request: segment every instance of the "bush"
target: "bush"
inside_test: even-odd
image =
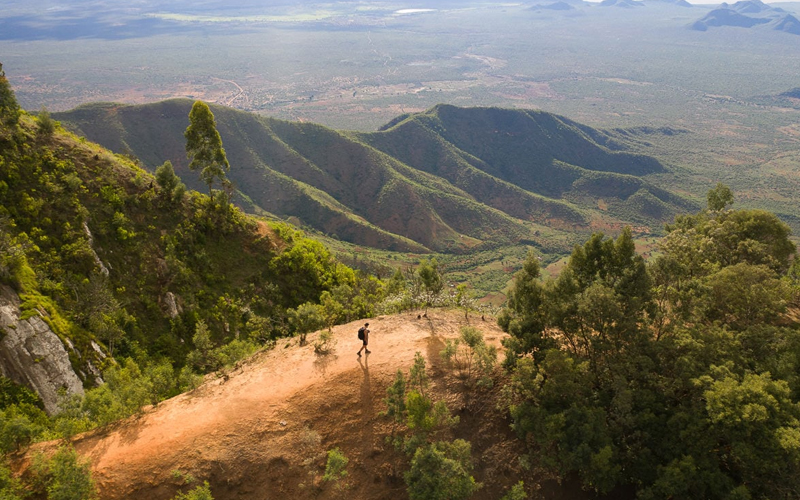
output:
[[[497,351],[495,347],[486,345],[482,332],[475,327],[465,326],[460,329],[460,338],[446,341],[445,348],[440,354],[447,364],[458,370],[468,384],[472,384],[477,377],[477,385],[492,387],[493,382],[492,377],[496,365]]]
[[[331,353],[334,349],[337,342],[330,330],[322,330],[319,334],[314,344],[314,352],[320,355],[325,355]]]
[[[300,338],[300,345],[304,345],[306,341],[306,337],[308,333],[315,331],[323,327],[325,323],[321,306],[311,303],[303,303],[295,309],[291,309],[287,311],[290,323]]]
[[[88,460],[81,459],[71,446],[62,446],[50,460],[43,459],[41,455],[35,458],[32,466],[36,481],[40,485],[46,490],[48,500],[91,500],[97,497],[94,483],[92,478]]]
[[[212,496],[208,482],[204,482],[203,486],[198,486],[194,489],[186,493],[178,493],[172,500],[213,500],[213,496]]]
[[[525,491],[524,486],[524,482],[520,481],[511,488],[508,493],[501,498],[501,500],[527,500],[528,497]]]
[[[4,460],[0,460],[0,500],[20,500],[26,496],[24,490],[20,481],[14,477],[10,469]]]
[[[401,370],[398,370],[394,382],[386,389],[387,397],[384,401],[387,405],[387,409],[385,415],[390,417],[396,422],[401,423],[405,421],[406,417],[406,406],[405,402],[406,392],[406,380]]]
[[[450,442],[441,442],[418,448],[411,462],[411,468],[405,475],[405,481],[408,488],[408,492],[410,500],[462,500],[468,498],[481,487],[471,475],[472,468],[471,447],[469,443],[461,439]]]
[[[256,344],[247,340],[237,339],[233,339],[231,342],[215,349],[215,358],[219,360],[220,364],[226,367],[230,367],[234,365],[239,361],[244,359],[256,352],[259,346]]]
[[[54,133],[58,122],[53,120],[50,114],[43,105],[37,117],[38,119],[38,124],[37,133],[43,136],[49,137]]]
[[[218,353],[214,348],[209,328],[204,321],[198,321],[195,329],[195,333],[192,339],[195,349],[188,354],[187,359],[187,364],[191,365],[203,374],[217,369],[220,365],[220,361],[218,357]]]
[[[24,403],[20,405],[12,405],[3,410],[0,410],[0,452],[5,453],[16,451],[29,444],[36,438],[42,434],[44,430],[43,426],[39,424],[43,419],[46,423],[46,418],[41,410],[28,404]]]
[[[346,468],[349,460],[337,447],[327,452],[327,459],[325,471],[323,478],[324,481],[337,481],[344,478],[347,474]]]

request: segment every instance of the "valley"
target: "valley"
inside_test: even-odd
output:
[[[225,500],[259,498],[459,500],[761,500],[800,497],[800,82],[800,2],[694,5],[683,0],[533,0],[525,2],[244,0],[105,2],[6,0],[0,13],[0,496],[9,500]]]
[[[657,185],[702,204],[703,193],[719,180],[736,189],[741,204],[770,208],[797,229],[797,170],[782,165],[795,165],[798,136],[794,133],[800,110],[771,98],[797,87],[795,34],[725,26],[698,33],[688,28],[716,6],[679,4],[650,0],[634,9],[573,1],[565,10],[549,9],[548,4],[436,3],[425,11],[402,13],[402,5],[381,2],[353,4],[244,5],[232,13],[214,4],[201,8],[145,3],[130,11],[110,11],[100,16],[63,7],[78,20],[70,33],[52,31],[60,19],[55,14],[42,15],[34,29],[26,27],[23,7],[18,17],[7,17],[7,36],[0,41],[0,52],[23,107],[36,111],[42,104],[52,111],[63,111],[97,100],[139,105],[172,98],[201,99],[275,118],[318,124],[340,130],[374,131],[402,114],[423,112],[438,104],[544,110],[596,128],[667,127],[692,133],[658,137],[638,144],[638,152],[657,157],[670,171],[658,178]],[[774,6],[792,14],[797,4],[787,3]],[[768,8],[759,2],[741,9]],[[111,18],[121,27],[109,32]]]

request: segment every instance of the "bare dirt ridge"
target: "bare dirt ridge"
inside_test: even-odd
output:
[[[321,357],[313,352],[317,334],[311,334],[305,347],[294,340],[281,340],[273,350],[260,353],[225,377],[211,377],[198,389],[166,401],[108,429],[78,437],[75,441],[77,451],[90,459],[101,499],[170,499],[180,490],[188,491],[176,471],[194,476],[198,482],[209,481],[216,500],[237,499],[328,498],[390,499],[407,498],[401,472],[407,468],[407,459],[385,439],[397,429],[383,416],[385,391],[398,369],[408,370],[417,351],[427,358],[436,399],[445,399],[452,412],[461,416],[461,423],[449,436],[471,440],[476,464],[475,477],[486,484],[474,498],[498,498],[525,473],[515,466],[522,444],[511,435],[506,417],[495,408],[495,392],[463,392],[463,383],[442,368],[439,355],[445,339],[457,337],[460,326],[467,324],[463,312],[435,310],[420,319],[416,312],[370,319],[370,355],[356,357],[360,343],[355,332],[365,319],[333,328],[337,345],[332,353]],[[326,451],[338,446],[349,459],[348,476],[337,485],[321,481]],[[483,331],[488,342],[498,344],[504,334],[491,319],[470,318],[470,323]]]

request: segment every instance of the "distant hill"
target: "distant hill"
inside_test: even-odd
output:
[[[784,97],[792,98],[796,99],[800,99],[800,86],[789,91],[779,94],[779,96]]]
[[[439,105],[423,113],[400,116],[376,133],[339,132],[317,125],[276,120],[221,107],[213,107],[232,169],[229,176],[241,194],[240,202],[249,209],[297,219],[319,231],[360,245],[400,251],[423,252],[428,251],[465,252],[478,247],[526,240],[552,250],[554,245],[570,246],[570,234],[629,224],[656,228],[690,206],[684,199],[651,186],[643,177],[664,171],[663,165],[653,158],[628,152],[624,140],[555,115],[541,112],[487,108],[461,108]],[[133,154],[150,170],[169,159],[188,186],[203,190],[196,174],[187,170],[183,135],[192,101],[174,100],[140,106],[96,104],[53,115],[77,132],[117,152]]]
[[[770,6],[758,0],[742,0],[731,5],[724,3],[718,8],[713,10],[700,19],[689,25],[689,28],[698,31],[705,31],[713,27],[723,27],[754,28],[763,26],[768,29],[794,34],[800,34],[800,24],[795,17],[789,14],[783,9]]]
[[[769,19],[761,18],[754,18],[741,14],[734,10],[726,8],[720,8],[712,11],[699,20],[692,24],[692,29],[699,31],[705,31],[710,27],[732,26],[744,28],[750,28],[756,25],[769,22]]]
[[[617,7],[628,8],[641,7],[645,5],[642,1],[632,0],[602,0],[599,5],[602,7]]]
[[[530,5],[527,10],[551,9],[560,10],[564,7],[560,4],[565,4],[571,8],[574,9],[585,6],[591,5],[591,4],[582,0],[559,0],[555,1],[551,0],[538,0]]]
[[[766,95],[756,96],[750,99],[754,103],[767,106],[776,106],[780,107],[800,109],[800,87],[799,87],[774,95]]]
[[[773,30],[786,32],[791,34],[800,35],[800,21],[795,17],[790,14],[787,14],[781,18],[777,20],[771,25]]]
[[[727,8],[743,14],[750,14],[764,12],[772,10],[770,6],[758,0],[741,0],[731,5],[725,3],[721,4],[720,8]]]
[[[545,9],[554,10],[573,10],[576,8],[571,5],[563,1],[559,1],[554,3],[541,6],[541,8]]]
[[[693,5],[685,0],[646,0],[645,3],[650,3],[650,2],[654,3],[671,4],[678,6],[691,8]]]

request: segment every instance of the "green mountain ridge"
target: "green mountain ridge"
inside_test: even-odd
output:
[[[206,321],[216,343],[224,343],[247,333],[258,322],[260,331],[277,333],[283,327],[264,318],[285,317],[285,310],[317,300],[322,290],[335,286],[342,276],[340,266],[321,244],[303,239],[286,226],[272,227],[224,205],[212,204],[208,197],[192,191],[174,199],[142,168],[94,144],[59,131],[48,136],[34,133],[33,119],[24,116],[19,132],[0,137],[0,240],[3,250],[0,260],[0,283],[11,285],[22,298],[22,314],[42,314],[65,343],[74,346],[73,367],[89,374],[83,365],[89,360],[102,368],[104,355],[90,345],[96,340],[115,355],[131,355],[144,348],[152,356],[165,356],[180,363],[189,351],[197,321]],[[321,199],[325,208],[332,203],[322,192],[308,193],[308,199]],[[91,387],[94,378],[88,374],[83,383]]]
[[[694,206],[682,198],[652,185],[645,177],[666,171],[664,166],[653,158],[628,152],[624,134],[599,131],[549,113],[491,108],[460,108],[441,104],[423,113],[400,116],[375,133],[336,131],[316,124],[278,120],[214,105],[214,112],[232,168],[229,175],[248,209],[271,213],[282,218],[294,217],[316,230],[359,245],[404,252],[465,252],[494,245],[531,242],[541,247],[552,246],[541,234],[555,235],[559,241],[573,241],[573,233],[588,234],[593,230],[633,225],[643,231],[659,231],[664,222]],[[54,116],[70,129],[117,152],[134,155],[150,170],[169,159],[186,185],[202,191],[203,187],[194,173],[187,170],[183,136],[191,100],[172,100],[144,105],[89,104]]]

